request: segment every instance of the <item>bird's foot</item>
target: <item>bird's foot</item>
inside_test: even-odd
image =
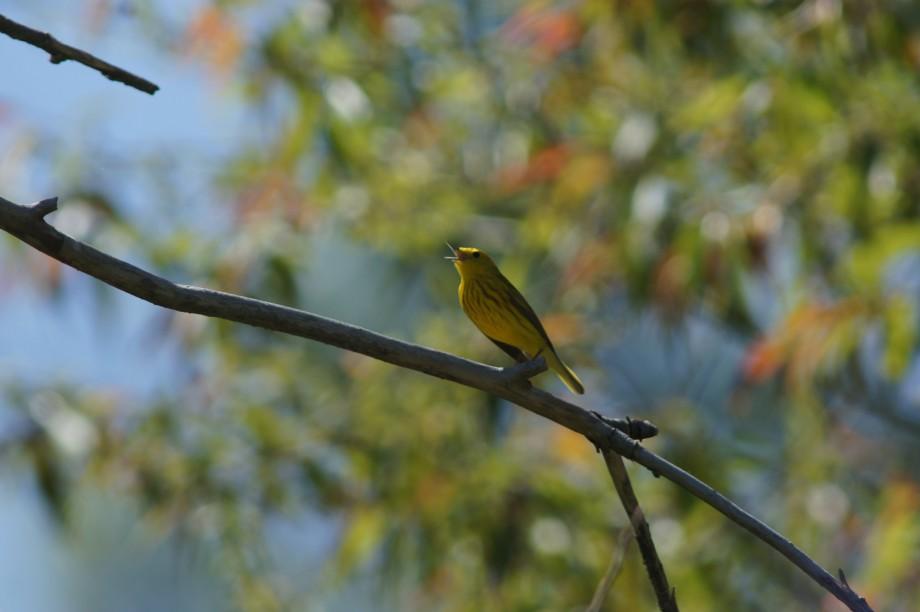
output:
[[[502,369],[502,376],[509,382],[516,382],[529,381],[529,379],[547,370],[547,365],[545,360],[542,356],[538,356],[533,359],[516,364]]]

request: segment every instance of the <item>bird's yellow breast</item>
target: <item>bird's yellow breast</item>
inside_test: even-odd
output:
[[[528,320],[501,302],[500,296],[476,279],[463,279],[458,288],[459,301],[463,310],[478,329],[491,339],[519,348],[530,356],[537,355],[545,345],[545,340]]]

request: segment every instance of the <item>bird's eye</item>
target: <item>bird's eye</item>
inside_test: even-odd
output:
[[[474,258],[479,258],[480,256],[480,252],[475,252],[473,255]]]

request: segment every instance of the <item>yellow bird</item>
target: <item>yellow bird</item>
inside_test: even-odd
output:
[[[452,260],[459,273],[461,280],[458,290],[460,304],[463,310],[480,331],[501,349],[517,361],[522,362],[543,355],[549,368],[553,370],[573,393],[584,394],[584,388],[578,377],[559,357],[538,317],[522,295],[501,272],[489,256],[478,248],[466,247],[455,249],[448,244],[453,255],[445,259]]]

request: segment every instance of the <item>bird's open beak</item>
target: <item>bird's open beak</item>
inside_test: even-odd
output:
[[[446,256],[445,259],[452,261],[456,261],[460,259],[459,255],[455,249],[448,243],[446,243],[452,254],[452,256]]]

